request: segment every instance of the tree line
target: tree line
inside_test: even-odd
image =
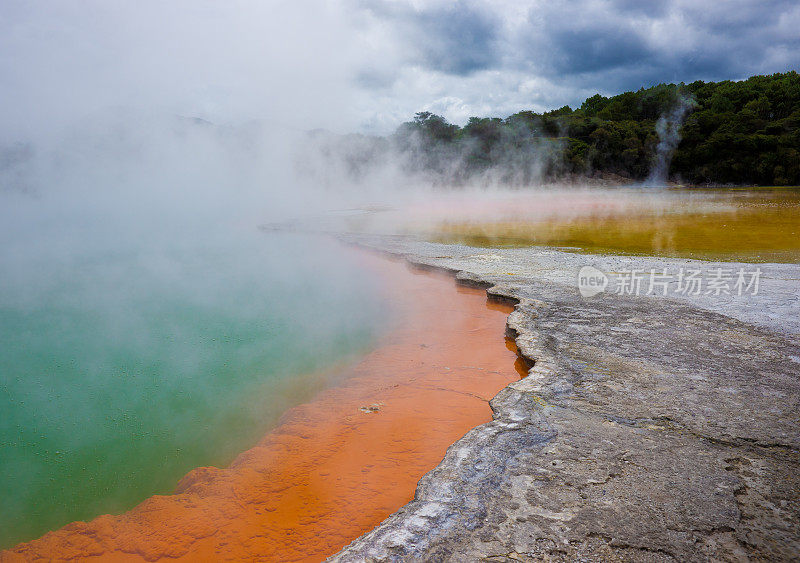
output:
[[[473,117],[462,127],[447,122],[443,117],[427,112],[417,113],[412,121],[402,124],[395,133],[372,144],[367,156],[361,155],[361,164],[392,149],[404,156],[404,166],[433,176],[444,182],[457,183],[490,173],[497,181],[523,184],[527,182],[608,172],[636,181],[648,178],[657,160],[659,150],[669,149],[668,179],[697,184],[800,185],[800,77],[796,71],[765,76],[756,76],[740,81],[702,82],[663,84],[607,97],[597,94],[588,98],[576,110],[567,106],[548,112],[521,111],[503,119],[495,117]],[[683,104],[682,123],[674,123],[675,147],[663,143],[664,122]]]

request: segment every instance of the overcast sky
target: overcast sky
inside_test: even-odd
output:
[[[471,115],[506,115],[522,109],[545,110],[578,103],[595,92],[610,94],[663,82],[744,78],[753,74],[780,72],[800,68],[800,1],[761,1],[677,0],[654,2],[631,0],[522,1],[508,0],[354,0],[230,1],[182,0],[1,0],[0,5],[0,135],[6,138],[43,130],[94,114],[126,108],[174,112],[221,122],[258,118],[303,128],[325,127],[338,131],[387,132],[419,110],[431,110],[461,124]]]

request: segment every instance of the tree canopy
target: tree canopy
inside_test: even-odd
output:
[[[448,174],[455,180],[490,170],[504,171],[523,182],[533,174],[551,178],[567,175],[591,174],[598,170],[637,180],[646,178],[656,162],[659,149],[659,120],[667,119],[680,106],[685,105],[684,122],[675,124],[680,137],[671,151],[668,177],[692,183],[777,185],[800,184],[800,77],[796,71],[768,76],[755,76],[743,81],[703,82],[664,84],[607,97],[597,94],[588,98],[576,110],[566,106],[547,112],[522,111],[503,119],[495,117],[472,117],[463,128],[447,122],[443,117],[427,112],[416,113],[413,121],[403,124],[391,138],[395,146],[414,157],[415,165],[435,173]]]

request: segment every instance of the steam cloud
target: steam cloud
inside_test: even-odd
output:
[[[377,195],[375,185],[383,186],[380,195],[390,203],[402,199],[405,191],[428,187],[447,189],[456,187],[489,188],[530,187],[540,185],[559,175],[562,170],[563,144],[559,139],[549,138],[523,127],[498,128],[490,150],[485,152],[481,139],[471,138],[448,144],[431,142],[418,132],[400,130],[395,134],[385,137],[358,135],[337,135],[327,132],[315,132],[308,135],[308,143],[296,157],[296,168],[301,176],[313,179],[314,183],[330,185],[333,177],[339,185],[349,185],[356,193]]]
[[[652,170],[644,184],[650,186],[664,186],[667,180],[672,156],[681,140],[680,129],[687,115],[696,105],[692,98],[685,96],[680,96],[677,105],[668,113],[661,116],[656,123],[655,127],[659,138],[659,142],[656,148],[656,153]]]

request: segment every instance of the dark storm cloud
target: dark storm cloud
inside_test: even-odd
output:
[[[588,72],[600,72],[624,66],[633,67],[650,58],[652,54],[645,41],[631,30],[621,26],[603,25],[590,28],[576,29],[572,28],[553,30],[547,39],[552,48],[551,57],[543,66],[550,69],[554,73],[574,74]]]
[[[461,1],[452,6],[427,13],[421,13],[417,15],[418,24],[424,34],[434,39],[427,43],[425,53],[426,62],[432,68],[460,75],[487,68],[497,62],[494,46],[499,30],[499,24],[493,17],[477,10]]]
[[[410,61],[431,70],[462,76],[481,70],[491,68],[500,63],[496,49],[502,23],[499,15],[490,11],[489,6],[482,7],[478,4],[460,0],[452,3],[415,7],[409,4],[392,2],[366,3],[362,5],[398,31],[402,43],[406,46],[411,57]]]
[[[797,9],[797,3],[788,1],[719,3],[715,2],[668,2],[648,3],[623,0],[604,2],[585,0],[567,5],[558,3],[541,4],[530,9],[527,22],[519,31],[521,49],[509,49],[523,54],[510,60],[512,64],[578,87],[592,87],[609,91],[634,89],[660,82],[677,81],[736,79],[757,73],[782,71],[797,67],[800,58],[795,54],[800,33],[780,31],[782,20]],[[774,55],[782,48],[793,54],[782,57]]]
[[[396,95],[416,96],[431,108],[459,106],[459,112],[485,111],[488,103],[493,113],[551,103],[576,105],[590,92],[611,94],[664,82],[739,79],[755,74],[782,72],[800,67],[800,4],[795,0],[735,0],[728,2],[704,0],[645,1],[641,0],[532,0],[527,2],[515,0],[387,0],[379,2],[363,2],[358,6],[372,15],[398,54],[382,70],[377,66],[358,75],[359,84],[366,89],[390,91]],[[423,97],[427,87],[430,98]]]

